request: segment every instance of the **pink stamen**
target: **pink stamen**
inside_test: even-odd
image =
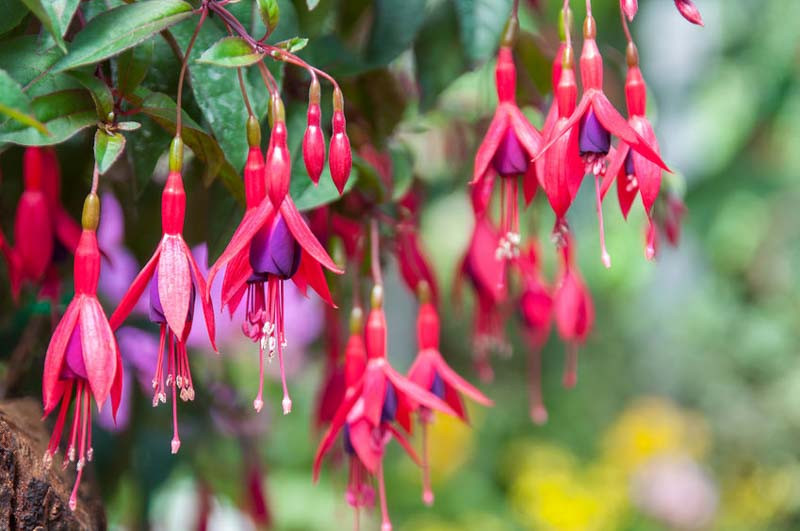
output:
[[[607,269],[611,267],[611,258],[606,248],[604,229],[604,224],[602,208],[602,202],[600,186],[600,180],[599,176],[595,176],[596,200],[596,207],[597,209],[601,249],[601,258],[604,265]]]
[[[392,531],[392,525],[389,518],[384,478],[383,463],[381,458],[378,465],[378,476],[379,492],[382,520],[381,531]]]
[[[529,361],[530,411],[530,415],[533,422],[538,425],[544,424],[548,418],[548,414],[543,399],[541,381],[541,348],[533,348],[530,352]]]
[[[292,401],[289,395],[284,365],[283,352],[283,343],[284,341],[283,328],[284,288],[283,281],[277,280],[279,287],[276,291],[277,300],[276,303],[276,319],[275,319],[277,346],[283,392],[282,407],[284,415],[290,414],[292,406]]]
[[[423,488],[422,499],[424,504],[428,506],[432,506],[434,502],[434,495],[431,487],[428,442],[428,425],[432,420],[432,412],[425,411],[420,413],[420,420],[422,432],[422,474]]]
[[[80,413],[82,394],[84,384],[82,380],[78,380],[78,385],[76,395],[76,403],[73,412],[73,420],[70,437],[70,441],[65,458],[62,464],[62,468],[66,469],[67,466],[70,461],[75,461],[76,443]]]
[[[259,388],[257,396],[253,402],[253,406],[256,411],[260,412],[263,406],[263,396],[264,374],[264,355],[263,342],[259,342]]]
[[[44,459],[45,468],[51,465],[53,455],[57,452],[71,399],[74,381],[70,380],[66,388],[62,397],[58,417],[52,433]]]
[[[163,402],[165,401],[164,390],[164,385],[163,368],[165,343],[167,333],[166,324],[161,324],[160,329],[160,342],[158,359],[156,366],[156,370],[153,381],[154,392],[153,399],[153,407],[158,405],[159,401]]]
[[[172,454],[177,454],[181,444],[178,432],[177,411],[177,405],[176,378],[174,377],[175,355],[175,351],[173,343],[173,334],[170,332],[168,344],[169,353],[168,362],[168,369],[169,373],[168,378],[168,383],[171,379],[172,392],[173,426],[173,437],[171,443],[171,450]]]

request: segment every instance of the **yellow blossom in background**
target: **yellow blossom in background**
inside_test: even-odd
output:
[[[582,466],[569,451],[554,445],[534,443],[519,447],[511,454],[516,456],[510,495],[512,504],[526,526],[536,529],[567,531],[611,530],[619,526],[628,508],[627,483],[624,474],[604,464],[589,464]]]
[[[711,443],[711,438],[707,423],[700,415],[682,410],[669,400],[658,397],[645,397],[637,400],[623,412],[607,431],[603,439],[603,459],[630,473],[652,458],[667,455],[687,455],[696,459],[703,458]]]
[[[800,466],[775,469],[768,469],[754,464],[753,468],[724,482],[722,492],[722,527],[726,529],[766,529],[768,523],[797,507],[800,490]]]
[[[480,409],[467,405],[468,412],[471,424],[469,425],[458,419],[448,415],[436,414],[434,422],[428,427],[429,433],[429,453],[431,477],[434,484],[444,481],[451,476],[468,460],[472,453],[474,436],[479,419],[474,418]],[[420,439],[419,434],[421,430],[417,430],[415,447],[419,449]]]

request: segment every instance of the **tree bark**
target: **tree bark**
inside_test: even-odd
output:
[[[91,480],[90,469],[85,470],[79,492],[78,506],[74,512],[69,509],[68,503],[75,477],[74,462],[64,471],[60,465],[60,459],[55,459],[52,467],[44,468],[43,458],[49,439],[49,435],[46,424],[40,420],[42,410],[40,404],[32,399],[0,401],[0,529],[40,530],[106,529],[106,520],[102,502]]]

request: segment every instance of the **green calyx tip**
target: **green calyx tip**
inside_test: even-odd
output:
[[[320,95],[321,91],[320,84],[317,78],[313,77],[309,89],[309,104],[320,104]]]
[[[567,8],[566,13],[563,9],[559,11],[558,25],[559,37],[562,42],[566,42],[567,38],[567,33],[571,32],[572,26],[572,13],[571,9]]]
[[[333,94],[333,107],[334,111],[344,111],[344,100],[343,95],[340,89],[336,87]]]
[[[353,335],[359,334],[361,332],[363,325],[363,311],[360,306],[357,306],[352,309],[350,316],[349,326],[350,334]]]
[[[183,163],[183,152],[184,144],[180,136],[176,136],[172,141],[170,145],[169,158],[169,168],[170,172],[181,172]]]
[[[283,103],[281,98],[277,95],[273,95],[271,99],[270,112],[270,124],[273,128],[277,122],[285,122],[285,111]]]
[[[417,295],[420,303],[423,304],[430,302],[430,295],[431,297],[430,287],[427,281],[422,280],[418,283],[417,288]]]
[[[371,309],[381,309],[383,302],[383,289],[380,284],[376,284],[373,288],[371,294]]]
[[[512,48],[516,42],[518,31],[519,25],[518,18],[514,12],[506,24],[503,33],[502,41],[501,42],[501,46],[505,47]]]
[[[246,126],[247,134],[247,139],[249,147],[256,147],[260,146],[261,140],[261,134],[260,125],[257,119],[252,114],[248,118]]]
[[[99,225],[100,209],[100,198],[94,193],[90,193],[86,198],[84,203],[81,220],[82,222],[82,228],[86,230],[96,231]]]

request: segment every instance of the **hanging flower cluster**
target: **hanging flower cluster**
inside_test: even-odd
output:
[[[43,461],[49,467],[68,428],[64,466],[76,461],[77,479],[68,505],[74,510],[83,469],[92,458],[92,399],[100,411],[108,401],[114,423],[123,394],[124,367],[134,367],[152,383],[152,406],[172,402],[172,454],[180,450],[178,401],[193,401],[203,388],[194,384],[187,341],[200,312],[210,348],[217,352],[215,311],[242,314],[241,330],[258,354],[258,381],[249,392],[256,413],[265,407],[265,380],[270,362],[277,356],[282,390],[281,410],[285,416],[293,410],[286,368],[286,283],[290,281],[306,297],[311,289],[325,304],[325,367],[313,424],[322,434],[311,472],[317,481],[326,455],[343,455],[349,469],[345,500],[353,507],[357,529],[362,509],[380,503],[382,531],[391,530],[384,474],[385,449],[395,439],[421,470],[422,502],[434,503],[428,448],[430,427],[440,413],[468,422],[466,399],[487,408],[494,403],[450,366],[447,345],[440,342],[439,308],[444,297],[419,234],[422,192],[418,186],[396,191],[390,152],[356,136],[356,163],[372,166],[376,182],[348,192],[354,159],[347,130],[343,92],[335,79],[293,54],[293,40],[272,45],[265,42],[277,23],[277,2],[264,0],[257,4],[268,33],[256,41],[227,8],[227,1],[203,0],[197,10],[200,19],[181,59],[167,176],[161,192],[161,234],[150,257],[108,319],[96,294],[101,268],[114,263],[102,254],[96,235],[100,221],[99,177],[108,169],[99,138],[126,142],[119,132],[136,128],[115,115],[136,114],[143,98],[108,84],[101,64],[87,85],[103,84],[98,106],[106,94],[113,102],[98,125],[92,186],[84,204],[80,226],[68,215],[60,200],[60,169],[54,148],[26,147],[23,157],[23,191],[14,218],[13,243],[0,232],[0,251],[5,261],[14,300],[29,283],[58,310],[61,289],[58,265],[69,252],[74,255],[74,295],[54,329],[45,357],[42,389],[45,417],[59,409]],[[626,119],[604,93],[603,62],[596,40],[597,29],[588,0],[578,67],[582,88],[579,94],[568,0],[561,11],[561,42],[552,66],[554,97],[541,130],[532,125],[517,103],[517,73],[513,55],[518,26],[516,1],[498,52],[495,70],[497,107],[475,156],[470,192],[475,222],[469,243],[458,266],[453,295],[459,303],[466,285],[475,296],[472,326],[473,361],[478,377],[485,382],[493,380],[492,355],[511,356],[505,325],[513,313],[518,313],[529,352],[531,419],[542,424],[548,415],[542,394],[542,351],[553,327],[566,346],[563,385],[569,389],[578,382],[578,351],[594,329],[593,299],[579,269],[575,239],[567,217],[586,175],[593,177],[603,265],[612,266],[604,237],[602,202],[614,184],[621,213],[626,219],[638,196],[646,216],[645,257],[655,259],[662,234],[676,246],[686,209],[678,196],[662,184],[664,164],[653,127],[646,114],[646,86],[628,27],[639,9],[637,0],[620,0],[620,14],[627,40]],[[221,66],[237,67],[246,116],[247,155],[243,170],[244,214],[216,262],[204,273],[184,239],[188,199],[184,185],[184,144],[198,146],[194,125],[183,123],[182,92],[191,53],[204,22],[214,14],[231,34],[203,54],[230,53]],[[416,299],[416,355],[405,376],[394,369],[389,356],[382,263],[396,262],[399,276]],[[304,136],[291,143],[281,86],[264,63],[267,58],[302,68],[307,73],[308,97]],[[141,302],[145,301],[153,331],[158,330],[158,351],[145,362],[123,358],[114,335]],[[554,215],[555,272],[550,276],[543,265],[544,250],[534,235],[523,233],[523,217],[541,188]],[[301,214],[302,199],[293,194],[291,145],[299,145],[311,188],[326,184],[337,201]],[[261,125],[250,101],[241,68],[252,65],[259,69],[268,98],[269,139],[263,151]],[[257,520],[268,522],[258,463],[247,466],[247,482]],[[331,83],[331,128],[323,130],[320,78]],[[700,14],[690,0],[674,0],[679,12],[690,21],[702,25]],[[353,309],[346,327],[333,296],[342,305]],[[419,454],[409,439],[417,425],[421,433]],[[211,491],[203,486],[204,514],[207,518]],[[202,141],[193,154],[203,162]],[[370,285],[368,310],[362,302]],[[210,289],[219,275],[218,291]]]

